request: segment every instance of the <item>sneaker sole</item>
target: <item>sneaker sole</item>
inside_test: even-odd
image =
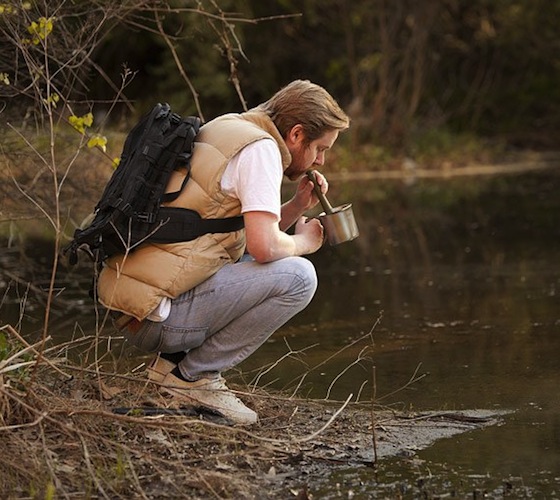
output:
[[[162,386],[161,389],[165,392],[171,395],[178,401],[191,405],[195,407],[207,409],[229,420],[234,423],[247,425],[256,423],[259,420],[256,412],[254,417],[248,418],[241,417],[241,415],[237,416],[228,415],[222,408],[202,402],[195,398],[189,397],[179,390],[181,389],[175,390],[171,387]]]

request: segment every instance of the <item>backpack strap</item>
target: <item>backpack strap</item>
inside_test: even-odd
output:
[[[160,226],[148,237],[148,241],[156,243],[174,243],[184,241],[191,241],[202,235],[209,233],[225,233],[238,231],[244,228],[243,216],[238,216],[226,218],[204,219],[195,211],[187,209],[175,207],[161,207],[157,219],[155,223],[155,227]]]
[[[161,197],[161,202],[170,202],[176,200],[184,188],[190,178],[191,172],[191,167],[190,163],[193,152],[196,134],[197,134],[201,125],[201,120],[197,117],[190,116],[190,117],[185,118],[181,124],[179,135],[186,137],[180,144],[181,149],[175,152],[176,160],[175,158],[174,170],[179,166],[186,166],[187,172],[181,186],[177,191],[170,193],[163,193]]]
[[[165,203],[171,202],[176,200],[186,185],[189,179],[190,179],[191,171],[190,163],[185,162],[187,165],[187,171],[186,175],[183,180],[181,186],[177,191],[168,193],[164,193],[161,198],[161,201]]]

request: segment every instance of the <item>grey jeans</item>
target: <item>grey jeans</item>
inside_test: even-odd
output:
[[[309,304],[317,288],[317,277],[314,267],[307,259],[300,257],[290,257],[273,262],[260,264],[252,260],[242,260],[238,263],[226,265],[213,276],[201,284],[173,300],[169,317],[163,322],[158,323],[146,320],[137,333],[126,335],[127,340],[144,351],[170,353],[186,351],[185,357],[179,364],[180,371],[187,379],[194,380],[205,377],[212,378],[240,363],[255,351],[280,327]]]

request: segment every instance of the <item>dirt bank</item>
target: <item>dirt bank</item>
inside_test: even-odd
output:
[[[406,414],[363,403],[307,400],[256,390],[240,392],[240,396],[260,414],[260,423],[249,427],[233,427],[221,417],[177,406],[160,394],[156,386],[146,383],[143,374],[120,374],[74,366],[50,351],[49,359],[43,361],[33,373],[21,370],[17,356],[0,365],[0,461],[0,491],[2,498],[40,497],[45,498],[81,497],[120,498],[294,498],[311,498],[315,485],[339,467],[374,467],[388,457],[401,456],[408,458],[439,439],[500,423],[500,414],[483,410]]]

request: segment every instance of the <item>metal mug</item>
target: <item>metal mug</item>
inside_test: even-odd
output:
[[[320,186],[317,184],[314,170],[310,170],[306,174],[309,179],[314,183],[314,190],[323,208],[324,212],[317,216],[324,228],[328,241],[331,246],[337,245],[341,243],[353,240],[359,236],[359,232],[352,209],[352,204],[347,204],[333,208],[325,196],[321,191]]]

